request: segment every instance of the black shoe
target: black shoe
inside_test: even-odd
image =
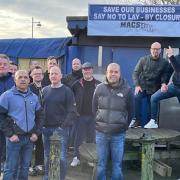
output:
[[[39,175],[44,175],[44,166],[42,165],[37,165],[36,167],[35,165],[35,170],[38,176]]]
[[[29,167],[29,176],[37,176],[37,173],[34,167]]]
[[[141,121],[136,120],[135,121],[131,126],[131,128],[137,128],[141,127],[140,122]]]

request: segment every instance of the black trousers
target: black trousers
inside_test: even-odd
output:
[[[35,143],[35,166],[39,165],[43,165],[44,163],[44,150],[43,145],[42,136],[41,134],[38,138],[38,139]]]

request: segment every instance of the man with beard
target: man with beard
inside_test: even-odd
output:
[[[154,42],[151,46],[150,51],[150,55],[145,56],[140,58],[134,70],[133,74],[133,78],[135,86],[135,93],[134,91],[135,97],[135,122],[133,119],[130,125],[130,127],[134,128],[139,127],[142,125],[142,121],[141,110],[142,102],[143,98],[147,98],[147,105],[148,111],[149,112],[150,112],[150,108],[151,104],[150,101],[152,94],[156,92],[158,89],[162,88],[166,88],[166,84],[168,83],[170,77],[169,74],[169,65],[168,61],[167,61],[161,57],[161,44],[157,42]],[[153,128],[157,128],[158,127],[157,123],[154,122],[152,126]],[[148,112],[148,121],[151,119],[150,114]]]

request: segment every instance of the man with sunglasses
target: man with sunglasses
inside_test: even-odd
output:
[[[147,106],[150,112],[150,108],[151,102],[150,104],[151,95],[161,88],[165,88],[167,83],[168,83],[169,78],[169,74],[168,69],[169,65],[168,61],[167,61],[161,57],[161,44],[158,42],[154,42],[151,46],[150,51],[150,55],[145,56],[140,58],[134,70],[133,74],[133,78],[135,86],[135,93],[134,91],[135,97],[135,120],[132,120],[130,127],[135,128],[135,127],[139,127],[142,125],[141,110],[142,102],[143,98],[147,97]],[[158,126],[156,122],[153,122],[151,127],[153,128],[157,128]],[[152,119],[151,118],[149,112],[149,115],[148,120]]]
[[[177,97],[179,102],[180,102],[180,65],[180,54],[176,56],[173,55],[173,50],[169,45],[169,48],[165,51],[167,56],[169,59],[171,66],[170,65],[170,70],[171,74],[173,74],[172,78],[172,82],[171,82],[163,88],[160,89],[151,96],[151,120],[147,125],[146,123],[145,128],[151,128],[153,122],[157,122],[158,119],[159,105],[160,100],[167,99],[173,97]]]

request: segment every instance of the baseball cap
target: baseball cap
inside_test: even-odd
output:
[[[82,65],[82,69],[89,68],[93,68],[93,66],[90,62],[86,62]]]

